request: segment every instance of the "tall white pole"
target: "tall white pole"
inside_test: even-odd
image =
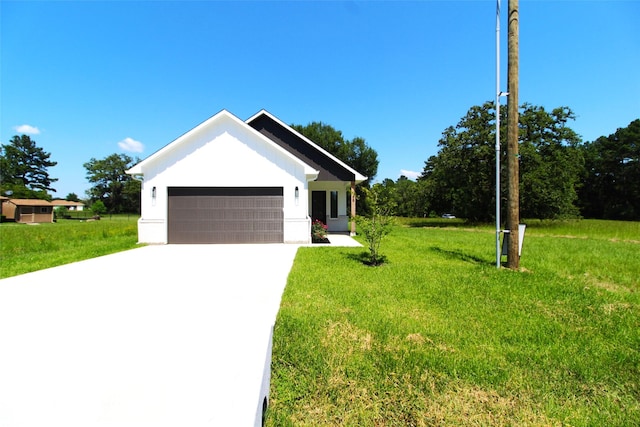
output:
[[[499,270],[501,266],[500,235],[501,231],[500,210],[500,199],[501,195],[500,186],[500,95],[501,97],[500,83],[500,0],[497,0],[496,11],[496,88],[495,109],[496,117],[495,121],[496,125],[496,129],[495,133],[496,137],[495,145],[496,181],[496,212],[495,216],[496,220],[496,266]]]

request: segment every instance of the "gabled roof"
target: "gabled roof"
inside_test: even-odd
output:
[[[51,202],[47,201],[48,200],[34,199],[9,199],[9,201],[8,202],[13,204],[17,206],[52,206]]]
[[[245,122],[306,163],[319,170],[318,181],[354,181],[358,183],[365,181],[367,177],[363,175],[321,147],[294,129],[263,109]]]
[[[226,123],[238,126],[253,134],[265,143],[273,147],[284,156],[289,158],[302,166],[306,175],[312,177],[316,177],[319,172],[302,160],[280,146],[273,141],[226,110],[224,109],[219,112],[154,153],[125,172],[132,175],[143,174],[146,166],[165,156],[170,155],[171,152],[181,145],[188,142],[202,133],[216,126]]]

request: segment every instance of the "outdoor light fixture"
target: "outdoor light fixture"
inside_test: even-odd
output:
[[[295,205],[298,206],[299,204],[299,190],[298,186],[296,186],[294,191],[295,199]]]
[[[152,205],[154,205],[155,207],[156,197],[156,186],[153,186],[151,190]]]

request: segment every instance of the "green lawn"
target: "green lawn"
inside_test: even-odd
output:
[[[491,226],[472,227],[459,220],[402,220],[381,246],[388,263],[376,268],[363,265],[362,248],[300,247],[290,275],[275,328],[269,426],[426,426],[492,426],[499,425],[640,426],[640,223],[584,220],[561,222],[528,221],[520,272],[495,268],[495,235]],[[91,222],[68,220],[43,225],[0,224],[0,278],[137,247],[137,217],[113,217]]]
[[[74,220],[59,220],[55,223],[31,225],[14,223],[0,223],[0,278],[4,278],[112,253],[137,247],[137,222],[138,216],[124,215],[113,215],[104,217],[98,221]]]
[[[404,220],[381,245],[389,263],[376,268],[361,264],[363,248],[300,248],[290,275],[275,328],[270,409],[268,415],[269,426],[428,426],[527,426],[634,426],[640,424],[640,223],[583,220],[564,222],[528,221],[520,272],[495,268],[495,234],[490,226],[470,227],[459,221]]]

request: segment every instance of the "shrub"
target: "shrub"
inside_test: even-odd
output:
[[[327,234],[328,226],[321,221],[316,219],[312,224],[311,229],[312,242],[324,242],[327,238]]]
[[[96,215],[101,215],[105,213],[106,213],[106,207],[102,201],[101,200],[97,200],[92,204],[91,208],[92,212]]]
[[[67,207],[61,206],[60,207],[56,207],[54,210],[54,218],[56,219],[65,218],[69,218],[69,211]]]

